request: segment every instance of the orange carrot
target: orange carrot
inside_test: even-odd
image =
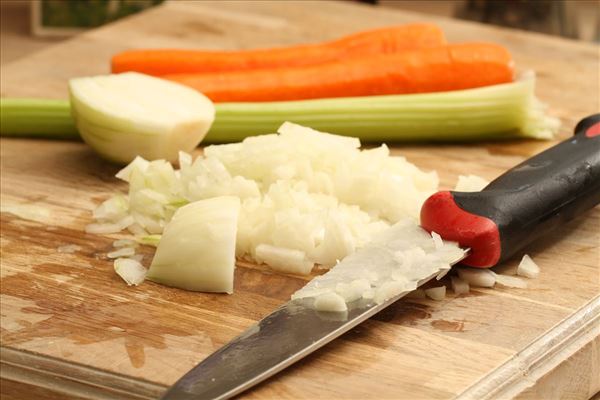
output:
[[[404,50],[439,46],[445,44],[443,33],[437,25],[421,23],[385,28],[362,32],[325,43],[266,49],[231,51],[173,50],[166,49],[125,51],[112,57],[112,73],[118,73],[128,71],[135,71],[153,75],[161,75],[179,73],[198,73],[285,67],[296,67],[326,63],[341,59],[364,57],[377,54],[394,53]]]
[[[285,68],[223,73],[167,75],[163,77],[184,84],[199,90],[215,102],[253,102],[395,94],[447,91],[479,87],[513,81],[513,63],[510,53],[502,46],[486,43],[466,43],[363,58],[300,68]]]

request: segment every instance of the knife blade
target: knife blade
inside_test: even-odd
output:
[[[254,325],[192,369],[163,395],[163,400],[227,399],[236,395],[277,373],[353,328],[411,292],[405,291],[380,304],[362,299],[349,304],[347,312],[321,312],[310,306],[308,299],[298,299],[289,301]],[[419,281],[419,287],[433,279],[440,273],[438,271]]]
[[[425,202],[421,211],[421,225],[427,231],[440,233],[444,239],[455,241],[471,252],[465,259],[455,259],[451,264],[461,261],[466,265],[482,268],[492,267],[516,254],[526,245],[543,234],[553,230],[600,203],[600,113],[581,120],[576,127],[574,136],[519,164],[495,180],[482,191],[473,193],[437,192]],[[226,399],[238,394],[278,372],[336,338],[390,305],[411,291],[403,291],[379,304],[369,299],[359,299],[349,304],[346,312],[318,312],[306,298],[289,301],[193,368],[163,395],[164,400],[210,399]],[[418,281],[418,287],[440,275],[440,271],[434,271]]]

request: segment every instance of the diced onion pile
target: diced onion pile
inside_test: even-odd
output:
[[[236,257],[265,263],[275,270],[297,274],[308,274],[315,264],[329,267],[369,242],[374,235],[404,218],[417,219],[422,202],[437,189],[438,180],[436,172],[424,173],[401,157],[391,156],[386,146],[361,151],[359,139],[328,134],[290,123],[284,123],[275,134],[250,137],[239,143],[212,146],[205,148],[204,155],[193,160],[189,154],[180,153],[178,170],[165,160],[147,161],[138,157],[116,175],[129,184],[129,195],[116,195],[99,206],[93,213],[97,223],[87,226],[87,232],[104,234],[117,232],[126,228],[138,237],[138,241],[156,245],[166,225],[181,206],[195,201],[223,196],[239,197],[241,205],[237,224]]]

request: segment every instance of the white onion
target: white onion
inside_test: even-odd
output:
[[[379,304],[402,293],[415,290],[419,281],[445,269],[463,257],[464,251],[452,243],[444,243],[443,248],[437,248],[432,237],[411,219],[406,219],[377,234],[371,242],[345,258],[328,272],[311,280],[307,285],[292,295],[292,299],[313,298],[328,293],[336,293],[349,302],[362,298],[371,300]]]
[[[118,220],[114,223],[98,223],[88,224],[85,228],[86,233],[101,234],[115,233],[119,232],[133,224],[135,221],[132,216],[128,215]]]
[[[279,272],[306,275],[313,269],[313,263],[307,260],[303,251],[273,246],[265,244],[262,244],[256,247],[256,252],[255,257],[256,261],[267,264],[275,270]]]
[[[326,312],[342,312],[347,311],[347,307],[346,302],[341,296],[332,292],[330,292],[317,296],[314,302],[314,306],[316,310]]]
[[[137,242],[131,239],[118,239],[113,242],[113,247],[117,248],[124,247],[137,247]]]
[[[163,233],[148,273],[147,278],[156,282],[189,290],[232,293],[235,258],[235,241],[238,215],[240,206],[238,197],[222,196],[195,202],[179,208],[166,228]]]
[[[517,277],[506,275],[499,274],[495,274],[496,284],[502,286],[510,288],[527,288],[527,283],[522,279]]]
[[[445,286],[441,286],[439,287],[432,288],[426,289],[424,290],[426,296],[433,300],[440,301],[444,299],[446,294],[446,288]]]
[[[455,276],[451,276],[451,285],[453,290],[456,295],[467,293],[470,291],[469,284],[469,283]]]
[[[526,254],[523,257],[517,269],[517,275],[523,276],[529,278],[537,278],[539,274],[540,270],[537,264]]]
[[[120,248],[117,250],[107,253],[107,257],[110,258],[117,258],[122,257],[133,256],[135,253],[135,249],[132,247],[122,247],[124,248]]]
[[[284,123],[277,134],[250,137],[239,143],[206,147],[204,155],[193,159],[189,154],[178,152],[179,170],[164,160],[148,161],[138,156],[116,175],[129,184],[129,195],[109,201],[96,212],[100,226],[91,226],[92,231],[99,233],[114,233],[119,231],[115,225],[126,214],[130,219],[126,227],[140,242],[156,245],[166,226],[180,207],[201,200],[224,196],[239,197],[241,204],[237,226],[236,257],[257,262],[257,247],[263,245],[289,250],[284,257],[271,257],[266,263],[275,270],[290,272],[290,259],[295,273],[310,273],[309,265],[316,264],[328,268],[367,244],[378,234],[400,220],[407,218],[418,220],[421,203],[437,189],[438,179],[435,172],[424,173],[401,157],[391,156],[386,146],[361,151],[359,139],[323,133],[291,123]],[[418,263],[423,254],[407,254],[406,269],[409,263]]]
[[[436,249],[441,249],[444,245],[444,243],[440,235],[435,232],[432,231],[431,234]]]
[[[495,274],[491,271],[486,269],[466,268],[457,268],[457,271],[460,278],[465,281],[471,286],[484,287],[493,287],[496,281]]]
[[[69,80],[69,89],[72,113],[79,132],[84,140],[106,159],[121,163],[131,162],[138,155],[150,159],[165,159],[176,162],[179,150],[190,151],[196,147],[206,134],[214,119],[215,109],[211,101],[199,92],[180,84],[134,72],[128,72],[114,75],[76,78]]]
[[[128,258],[134,260],[135,260],[141,263],[143,261],[144,257],[144,255],[142,254],[137,254],[127,257]]]
[[[134,285],[138,285],[144,281],[147,271],[137,260],[126,258],[119,258],[114,261],[114,268],[116,272],[129,286]]]

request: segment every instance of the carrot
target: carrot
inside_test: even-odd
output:
[[[300,68],[289,68],[206,74],[183,74],[167,75],[163,77],[197,89],[216,102],[255,102],[395,94],[434,92],[474,88],[513,81],[513,63],[510,53],[502,46],[486,43],[467,43],[363,58]]]
[[[377,54],[400,52],[404,50],[445,45],[444,33],[436,25],[421,23],[379,29],[357,33],[334,41],[317,44],[304,45],[267,49],[231,51],[175,50],[166,49],[125,51],[112,57],[112,73],[118,73],[128,71],[135,71],[153,75],[159,75],[179,73],[198,73],[285,67],[296,67],[326,63],[341,59],[364,57]]]

